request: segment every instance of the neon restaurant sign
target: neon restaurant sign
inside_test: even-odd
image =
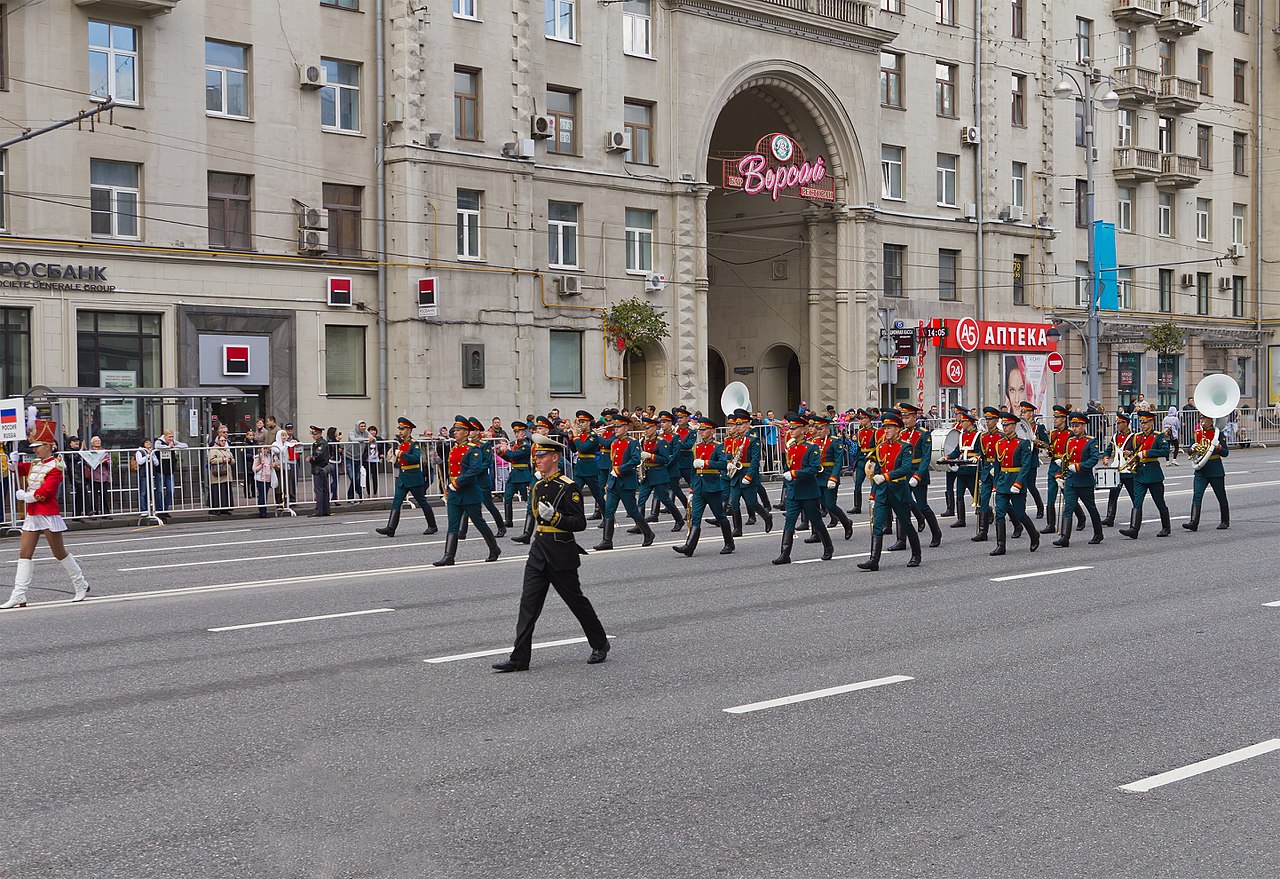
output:
[[[757,142],[754,152],[734,158],[722,159],[723,173],[722,185],[726,190],[741,191],[750,195],[767,194],[775,201],[782,197],[834,202],[834,182],[824,157],[819,156],[808,162],[800,146],[788,135],[774,132],[763,137]]]

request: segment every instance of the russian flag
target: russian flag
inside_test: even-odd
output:
[[[0,408],[0,425],[13,424],[17,424],[19,420],[17,408]]]

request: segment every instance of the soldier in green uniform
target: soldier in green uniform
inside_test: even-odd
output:
[[[481,502],[484,508],[493,516],[497,531],[496,536],[500,538],[506,536],[506,529],[502,517],[493,500],[494,476],[494,460],[493,443],[484,441],[483,435],[485,428],[482,421],[474,416],[469,419],[472,428],[470,441],[479,448],[485,462],[485,468],[481,478]]]
[[[841,475],[845,466],[844,444],[830,436],[831,419],[812,411],[808,416],[808,421],[814,431],[809,441],[819,449],[820,470],[817,477],[820,494],[820,507],[826,510],[834,522],[843,527],[845,540],[851,539],[853,528],[851,520],[839,506],[837,498]],[[820,543],[819,535],[814,531],[804,542],[808,544]]]
[[[749,515],[748,524],[752,524],[758,514],[764,520],[766,533],[772,532],[773,518],[768,506],[761,506],[756,493],[762,449],[760,442],[750,429],[751,421],[750,413],[743,409],[737,409],[729,418],[729,432],[724,444],[730,465],[726,472],[728,484],[729,511],[733,525],[733,537],[742,537],[741,503],[745,501]]]
[[[1030,480],[1026,487],[1026,495],[1036,503],[1036,519],[1044,518],[1044,503],[1038,485],[1038,468],[1040,461],[1039,452],[1042,442],[1047,448],[1049,439],[1047,429],[1040,423],[1035,420],[1037,409],[1030,401],[1021,401],[1019,405],[1019,417],[1026,423],[1033,433],[1035,440],[1032,444],[1033,455],[1031,465]]]
[[[513,499],[518,493],[528,509],[530,498],[529,488],[532,483],[531,466],[531,445],[526,435],[527,425],[519,420],[511,423],[513,439],[506,449],[496,453],[511,465],[509,474],[504,489],[504,503],[505,527],[513,528]]]
[[[918,532],[910,527],[909,492],[908,481],[916,469],[912,462],[912,447],[901,441],[899,435],[904,422],[898,413],[890,411],[884,414],[881,420],[882,434],[875,450],[872,481],[874,485],[873,519],[871,533],[871,552],[868,560],[856,566],[863,571],[878,571],[883,548],[883,539],[893,518],[897,518],[901,530],[905,531],[912,551],[907,567],[919,566],[921,559],[921,547]]]
[[[718,426],[711,419],[703,417],[696,422],[697,434],[696,441],[692,448],[694,454],[692,492],[689,521],[691,525],[685,544],[672,550],[691,558],[700,539],[703,511],[708,508],[720,525],[724,541],[720,554],[733,553],[735,546],[729,520],[724,511],[724,472],[728,465],[728,457],[722,444],[716,442],[715,433]]]
[[[470,419],[460,415],[455,417],[452,433],[455,443],[448,455],[447,467],[446,500],[448,515],[448,526],[443,557],[432,565],[437,566],[453,566],[461,527],[465,518],[474,523],[490,549],[487,561],[496,561],[500,555],[500,549],[494,534],[485,522],[481,512],[483,475],[487,468],[485,457],[481,449],[468,441],[474,426]]]
[[[1116,432],[1105,445],[1103,465],[1111,467],[1119,467],[1122,458],[1127,459],[1132,453],[1128,447],[1131,443],[1130,416],[1119,408],[1116,413]],[[1123,489],[1133,503],[1133,469],[1127,467],[1119,473],[1119,484],[1109,490],[1106,511],[1101,523],[1106,527],[1113,527],[1118,504],[1119,493]]]
[[[423,533],[427,535],[436,534],[438,530],[431,505],[426,495],[421,446],[412,440],[412,433],[416,426],[408,418],[400,417],[397,424],[398,444],[395,449],[394,460],[398,470],[388,523],[385,527],[375,529],[376,533],[389,537],[395,536],[401,514],[401,509],[407,494],[411,495],[423,511],[428,527]]]
[[[816,530],[823,545],[823,560],[830,560],[835,550],[818,505],[820,493],[817,478],[820,468],[820,454],[817,447],[806,441],[807,419],[795,413],[788,413],[786,419],[789,432],[783,464],[783,493],[786,511],[780,555],[771,562],[776,565],[789,564],[798,519],[803,513]]]
[[[598,551],[612,550],[617,506],[622,503],[626,511],[644,536],[643,546],[652,546],[655,536],[636,503],[636,491],[638,487],[638,469],[640,461],[640,444],[629,435],[630,419],[615,412],[611,417],[614,428],[613,434],[601,443],[607,447],[609,454],[608,464],[610,468],[606,490],[602,540],[592,548]]]
[[[912,446],[912,465],[916,470],[907,481],[911,498],[910,505],[918,519],[923,519],[931,533],[930,548],[940,547],[942,534],[937,518],[928,501],[928,489],[930,481],[930,466],[932,458],[932,437],[930,432],[919,427],[920,407],[910,402],[899,403],[900,416],[903,421],[903,429],[899,435],[900,440]],[[904,535],[901,531],[894,544],[888,547],[888,551],[899,551],[905,548]],[[911,530],[909,524],[902,531]]]
[[[856,412],[858,423],[851,431],[851,442],[852,454],[850,463],[853,470],[854,486],[854,505],[846,511],[851,514],[862,514],[863,485],[866,478],[865,466],[875,445],[875,429],[872,424],[870,411],[860,407]]]
[[[1036,450],[1031,443],[1018,437],[1016,433],[1019,417],[1011,412],[1000,412],[1002,435],[996,445],[996,455],[992,462],[995,497],[994,520],[997,546],[989,555],[1000,556],[1007,552],[1006,517],[1011,521],[1022,524],[1030,539],[1030,551],[1034,552],[1039,548],[1040,534],[1026,515],[1026,487],[1030,484],[1031,462]]]
[[[1102,456],[1095,438],[1087,435],[1088,419],[1083,412],[1074,412],[1069,416],[1070,432],[1061,461],[1064,511],[1075,509],[1078,501],[1087,511],[1093,527],[1093,536],[1089,543],[1095,546],[1103,541],[1102,523],[1096,506],[1094,469]],[[1070,542],[1072,516],[1064,515],[1060,520],[1062,524],[1059,536],[1052,544],[1058,547],[1068,547]]]
[[[1000,436],[997,424],[1000,413],[995,407],[987,406],[982,409],[983,427],[979,436],[978,488],[977,503],[978,533],[971,539],[975,542],[984,542],[988,540],[989,527],[994,519],[992,500],[998,466],[995,461],[996,449]]]
[[[599,438],[593,431],[594,418],[591,413],[584,410],[578,410],[575,417],[576,432],[569,440],[569,449],[576,454],[573,471],[575,480],[580,484],[584,491],[590,493],[593,500],[594,510],[588,521],[601,520],[604,502],[601,490],[598,457],[601,453]]]
[[[1155,431],[1155,413],[1142,410],[1139,414],[1140,433],[1134,435],[1132,442],[1138,456],[1134,478],[1134,508],[1131,513],[1129,529],[1120,529],[1119,534],[1137,540],[1142,522],[1142,507],[1146,496],[1150,494],[1159,513],[1162,527],[1156,536],[1165,537],[1171,533],[1170,514],[1164,500],[1164,479],[1160,458],[1168,458],[1170,451],[1167,436]]]
[[[643,512],[651,495],[655,496],[657,504],[671,514],[674,520],[673,532],[683,530],[685,524],[683,516],[672,500],[670,489],[672,480],[671,471],[674,464],[678,469],[679,450],[674,438],[669,440],[658,433],[659,421],[656,417],[646,416],[642,419],[645,429],[640,443],[639,490],[636,507]],[[641,534],[642,530],[636,525],[628,529],[626,533]]]
[[[948,481],[954,483],[953,514],[956,518],[956,522],[952,523],[951,528],[966,528],[966,505],[964,498],[966,492],[976,501],[977,467],[980,444],[980,435],[976,428],[976,423],[971,411],[963,407],[956,407],[956,428],[960,435],[957,445],[951,456],[941,458],[941,462],[947,465],[949,476]]]
[[[1212,487],[1220,509],[1220,522],[1216,530],[1229,529],[1230,519],[1229,507],[1225,489],[1225,470],[1221,459],[1228,456],[1229,451],[1225,435],[1216,429],[1215,419],[1202,415],[1201,422],[1195,433],[1194,446],[1205,445],[1206,461],[1194,471],[1193,492],[1190,521],[1182,524],[1183,529],[1197,532],[1201,514],[1201,504],[1206,487]]]

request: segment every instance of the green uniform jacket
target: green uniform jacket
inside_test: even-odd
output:
[[[511,445],[506,452],[497,453],[512,465],[507,481],[512,484],[521,485],[527,485],[533,481],[530,468],[531,460],[531,441],[527,438]]]

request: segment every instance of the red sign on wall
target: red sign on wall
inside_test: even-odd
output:
[[[1015,352],[1037,351],[1048,352],[1056,349],[1056,339],[1050,339],[1047,334],[1052,325],[1043,323],[1025,323],[990,321],[979,321],[972,318],[943,319],[946,334],[942,347],[967,351],[984,350]]]
[[[966,363],[965,358],[956,356],[940,356],[939,361],[939,366],[941,385],[945,387],[964,387],[966,376]]]

